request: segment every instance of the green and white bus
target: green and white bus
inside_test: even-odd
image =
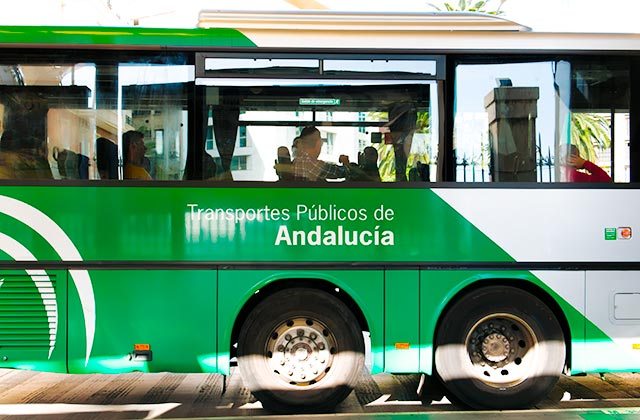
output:
[[[640,190],[640,34],[539,33],[497,17],[460,13],[396,14],[309,12],[294,13],[202,12],[198,29],[75,27],[1,27],[0,49],[0,367],[70,373],[207,372],[227,375],[236,362],[247,386],[268,409],[328,409],[348,396],[364,366],[374,372],[435,374],[455,400],[475,408],[515,408],[533,405],[548,394],[562,374],[640,370]],[[343,154],[351,157],[342,179],[311,183],[290,178],[293,141],[307,125],[318,128],[323,142],[320,159],[333,163]],[[569,145],[612,178],[609,183],[571,182]],[[123,140],[131,130],[143,136],[136,165],[150,180],[130,180],[123,161],[133,146]],[[373,153],[379,180],[363,179],[361,164]]]

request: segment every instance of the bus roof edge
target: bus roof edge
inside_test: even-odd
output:
[[[219,10],[204,10],[200,12],[198,26],[202,28],[217,28],[275,30],[305,30],[382,31],[496,31],[529,32],[531,28],[494,15],[472,12],[357,12],[306,10],[296,11],[241,11]]]

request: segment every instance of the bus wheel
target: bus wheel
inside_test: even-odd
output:
[[[489,286],[469,293],[453,304],[443,317],[437,332],[435,348],[435,368],[440,379],[454,399],[473,408],[494,409],[524,408],[537,403],[547,395],[557,383],[565,363],[565,343],[561,326],[550,309],[536,297],[522,290],[507,286]]]
[[[332,408],[348,396],[355,385],[364,363],[364,344],[362,332],[354,315],[344,303],[324,291],[302,288],[282,290],[270,296],[257,305],[243,324],[238,341],[238,363],[245,385],[267,409],[282,411],[293,409],[300,411],[324,411]]]

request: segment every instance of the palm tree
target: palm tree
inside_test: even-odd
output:
[[[572,113],[571,118],[571,143],[577,146],[581,157],[593,162],[597,159],[597,149],[603,150],[611,147],[610,124],[610,116],[605,114],[591,113]]]
[[[417,119],[416,120],[416,132],[421,133],[428,133],[430,128],[430,120],[429,113],[426,111],[418,111],[416,114]]]
[[[430,6],[439,11],[463,11],[485,13],[493,15],[501,15],[504,13],[501,9],[503,5],[507,0],[497,0],[498,4],[496,8],[488,9],[489,4],[494,2],[491,0],[480,0],[476,1],[458,0],[458,4],[454,5],[450,2],[444,2],[444,10],[436,5],[429,3]]]

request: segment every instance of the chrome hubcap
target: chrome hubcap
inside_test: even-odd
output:
[[[495,362],[500,362],[506,360],[509,354],[511,346],[507,338],[503,335],[498,333],[490,334],[483,339],[481,347],[482,354],[488,361]]]
[[[478,321],[471,329],[466,337],[465,344],[473,370],[475,378],[493,387],[502,388],[519,384],[529,377],[532,369],[535,365],[536,353],[538,341],[531,327],[522,319],[512,314],[498,313],[486,317]]]
[[[330,369],[336,349],[336,341],[330,331],[319,321],[306,318],[297,318],[288,320],[275,328],[267,345],[266,352],[271,369],[284,381],[293,385],[310,385],[316,383],[324,377]]]

